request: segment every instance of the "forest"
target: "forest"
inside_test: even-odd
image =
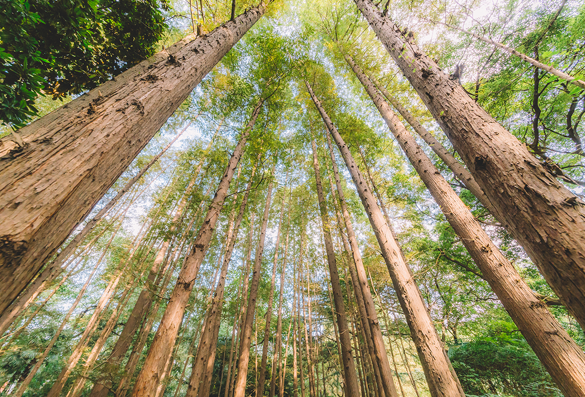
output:
[[[0,396],[87,397],[275,397],[585,397],[585,18],[585,3],[573,0],[0,0],[0,383]]]

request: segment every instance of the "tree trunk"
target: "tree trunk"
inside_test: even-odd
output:
[[[250,290],[247,309],[242,329],[240,341],[240,350],[237,375],[234,390],[234,397],[244,397],[245,395],[248,367],[250,352],[251,338],[259,286],[261,269],[261,264],[264,248],[265,239],[271,201],[273,185],[273,181],[271,181],[268,188],[261,229],[255,257],[252,280]]]
[[[284,215],[284,199],[281,206],[279,223],[275,245],[275,252],[274,256],[270,290],[269,295],[267,311],[265,317],[265,327],[264,331],[262,355],[260,370],[260,376],[256,395],[260,397],[264,396],[267,364],[268,345],[270,337],[272,311],[274,296],[274,291],[277,268],[279,252],[279,248],[282,230],[282,226]]]
[[[495,245],[448,183],[433,164],[372,84],[358,66],[348,56],[347,60],[381,114],[389,128],[453,228],[488,282],[534,351],[566,396],[585,396],[585,354],[560,325],[543,302],[537,298],[512,265]]]
[[[157,277],[164,271],[161,266],[165,257],[168,253],[170,246],[170,237],[180,224],[185,214],[185,210],[189,201],[189,196],[201,171],[204,162],[214,142],[216,136],[219,130],[219,127],[215,133],[191,177],[180,202],[171,221],[171,225],[169,234],[165,235],[163,243],[156,256],[147,278],[146,284],[142,290],[126,323],[107,361],[107,365],[111,370],[115,370],[119,367],[127,352],[143,320],[152,307],[154,297],[154,293],[157,289],[156,284]],[[90,397],[106,397],[111,387],[110,379],[106,378],[102,381],[101,379],[96,382],[90,393]],[[188,231],[198,216],[198,210],[187,229]]]
[[[228,268],[238,235],[239,229],[247,207],[248,199],[256,169],[256,164],[252,169],[242,202],[240,206],[238,214],[234,225],[234,220],[237,197],[237,192],[234,196],[233,203],[233,212],[228,226],[227,239],[227,249],[224,257],[219,281],[215,292],[215,296],[207,314],[206,326],[199,343],[186,395],[186,397],[206,396],[204,391],[200,392],[200,388],[204,382],[209,383],[209,377],[208,368],[213,367],[213,361],[211,357],[216,350],[217,338],[216,331],[219,331],[219,327],[223,303],[223,297]]]
[[[378,366],[379,375],[382,381],[381,385],[386,396],[391,397],[396,397],[397,395],[388,358],[373,299],[367,283],[367,278],[362,258],[353,227],[342,187],[336,160],[329,134],[326,135],[336,186],[336,190],[343,216],[353,260],[354,269],[350,262],[348,265],[356,291],[356,299],[360,308],[360,314],[364,316],[363,326],[366,331],[366,337],[372,340],[372,357],[375,361],[374,366]]]
[[[359,387],[355,365],[353,358],[349,331],[343,298],[336,261],[334,249],[331,237],[331,228],[321,182],[320,169],[317,154],[317,149],[315,141],[312,141],[313,157],[313,163],[322,225],[328,264],[335,307],[335,312],[340,335],[344,377],[347,394],[353,396],[359,396]]]
[[[25,146],[21,147],[9,139],[3,139],[0,151],[0,265],[0,284],[4,292],[0,298],[1,314],[35,276],[46,261],[83,219],[176,109],[207,74],[262,15],[265,9],[262,4],[219,27],[207,35],[199,37],[191,35],[165,50],[135,66],[117,77],[20,130]]]
[[[282,341],[282,309],[284,294],[284,288],[285,274],[288,255],[289,239],[289,233],[290,227],[287,231],[284,256],[281,271],[278,312],[276,340],[275,347],[275,352],[273,355],[272,375],[271,380],[269,397],[274,397],[276,390],[277,370],[278,366],[273,363],[280,363],[281,359]],[[292,206],[292,199],[290,199],[288,212],[287,225],[290,226],[290,213]],[[275,260],[277,254],[275,252]],[[286,361],[286,354],[285,359]]]
[[[308,83],[306,83],[309,92],[329,131],[338,145],[356,187],[376,236],[396,291],[410,328],[412,337],[416,345],[432,396],[464,396],[464,393],[446,355],[410,269],[404,261],[397,243],[377,204],[375,199],[371,193],[348,148]]]
[[[145,362],[137,379],[132,396],[137,397],[150,395],[151,391],[155,390],[163,375],[164,365],[168,359],[177,336],[184,312],[200,266],[205,256],[215,228],[216,223],[227,195],[229,186],[238,163],[244,151],[245,144],[263,103],[262,98],[256,106],[253,112],[252,117],[232,155],[204,221],[193,244],[193,250],[186,259],[182,268]]]
[[[84,227],[73,239],[39,275],[26,289],[10,306],[3,314],[0,318],[0,336],[7,329],[17,316],[19,316],[36,298],[44,289],[46,285],[52,282],[60,273],[62,269],[61,265],[75,250],[88,234],[114,206],[134,185],[162,156],[172,145],[186,130],[190,124],[178,133],[174,139],[170,142],[139,171],[137,175],[130,179],[124,186]]]
[[[491,203],[483,191],[469,171],[427,130],[419,122],[406,108],[381,85],[373,79],[369,78],[372,82],[400,114],[412,127],[430,147],[435,153],[452,171],[467,188],[491,214],[495,212]]]
[[[397,27],[388,18],[382,17],[369,0],[355,0],[358,7],[369,22],[376,34],[448,136],[472,174],[495,208],[494,216],[505,226],[524,248],[555,292],[585,330],[585,258],[582,254],[585,250],[585,204],[567,189],[528,152],[527,148],[475,103],[456,82],[450,80],[448,75],[440,70],[436,64],[413,43],[407,43]]]

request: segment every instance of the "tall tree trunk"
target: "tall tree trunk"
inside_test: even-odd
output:
[[[132,178],[122,188],[84,227],[73,239],[39,275],[10,306],[0,317],[0,336],[7,329],[17,316],[21,314],[36,298],[44,289],[46,285],[52,282],[61,272],[63,263],[77,248],[83,241],[87,235],[115,205],[134,185],[162,156],[185,131],[191,123],[190,123],[182,130],[155,156]]]
[[[311,322],[310,297],[310,277],[308,271],[308,264],[305,276],[307,284],[307,302],[305,302],[305,293],[302,294],[302,302],[304,322],[305,344],[305,350],[307,362],[307,373],[309,384],[309,393],[310,397],[317,397],[316,395],[314,373],[312,347],[312,340],[313,338]],[[303,234],[301,238],[305,237],[306,231],[303,230]],[[301,253],[301,259],[302,257],[302,251]]]
[[[359,387],[355,365],[353,358],[349,331],[341,287],[339,277],[331,234],[331,228],[321,181],[320,170],[317,154],[317,149],[315,141],[312,141],[313,157],[313,165],[315,173],[316,184],[324,239],[333,293],[333,298],[335,305],[335,312],[340,335],[345,385],[347,394],[353,396],[359,396]]]
[[[234,223],[237,195],[234,195],[233,203],[233,212],[229,223],[227,237],[227,249],[223,261],[220,277],[212,304],[208,311],[205,330],[200,340],[191,375],[189,384],[186,395],[188,397],[206,396],[205,391],[200,392],[203,382],[210,382],[208,368],[213,367],[213,363],[212,356],[216,349],[217,341],[216,331],[219,331],[219,327],[223,303],[223,297],[228,268],[238,235],[239,229],[247,207],[248,199],[256,169],[256,164],[252,169],[242,202],[240,206],[237,218]]]
[[[0,151],[0,198],[0,284],[4,292],[0,298],[0,313],[4,312],[7,307],[35,276],[46,261],[83,219],[171,115],[205,76],[264,13],[265,7],[261,4],[217,28],[206,36],[198,37],[191,35],[165,50],[135,66],[117,77],[20,130],[25,145],[20,147],[10,139],[3,139]]]
[[[298,397],[298,364],[297,341],[298,336],[299,338],[298,325],[299,321],[298,320],[299,313],[298,306],[298,294],[297,271],[296,265],[293,269],[293,304],[292,308],[293,324],[293,397]],[[302,366],[302,360],[301,363]]]
[[[289,324],[289,328],[287,334],[287,340],[285,348],[284,361],[279,354],[279,361],[282,361],[281,369],[279,379],[280,380],[279,385],[279,390],[278,397],[284,397],[284,392],[286,372],[287,364],[288,352],[290,344],[290,336],[293,324],[292,320]]]
[[[472,174],[495,208],[494,216],[505,226],[524,248],[555,292],[585,330],[585,258],[582,254],[585,250],[585,205],[550,173],[528,152],[527,148],[471,99],[459,84],[453,81],[425,54],[413,43],[408,43],[394,23],[380,14],[370,0],[355,0],[358,7],[390,54],[448,136]]]
[[[285,248],[282,266],[280,271],[281,273],[280,281],[279,302],[278,310],[277,329],[275,347],[275,351],[273,355],[272,375],[271,380],[269,397],[274,397],[276,390],[277,370],[278,366],[274,363],[280,363],[281,359],[282,341],[282,309],[284,294],[284,285],[286,266],[288,257],[289,239],[290,228],[287,226],[287,234],[285,244]],[[290,213],[292,206],[292,197],[289,203],[289,207],[287,221],[287,225],[290,226]],[[277,254],[275,252],[275,260]]]
[[[448,183],[443,177],[388,105],[372,83],[349,56],[347,60],[381,114],[392,133],[453,228],[488,282],[534,351],[566,396],[585,396],[585,354],[561,326],[550,312],[544,303],[537,298],[512,265],[495,245]]]
[[[273,307],[274,291],[279,253],[279,248],[282,230],[282,225],[284,217],[284,206],[285,202],[283,199],[280,211],[280,217],[276,239],[275,244],[275,250],[272,273],[267,310],[265,317],[265,324],[263,342],[262,356],[260,368],[260,374],[257,391],[257,397],[264,397],[267,363],[268,346],[271,332],[271,322]]]
[[[147,396],[156,388],[161,379],[164,364],[170,355],[175,342],[186,306],[200,266],[204,258],[212,238],[216,223],[224,203],[231,180],[241,157],[248,137],[264,101],[261,99],[257,104],[248,125],[242,134],[241,138],[232,155],[201,228],[193,245],[193,249],[187,258],[182,268],[145,362],[138,377],[132,394],[134,397]]]
[[[327,133],[326,137],[336,185],[336,190],[332,192],[337,194],[347,232],[348,242],[343,234],[342,237],[345,245],[349,242],[349,250],[352,254],[354,269],[352,263],[348,263],[351,277],[356,290],[356,298],[361,315],[364,320],[363,323],[366,338],[371,339],[372,345],[371,353],[372,357],[375,361],[373,365],[378,367],[379,375],[382,381],[381,388],[382,386],[386,396],[393,397],[397,395],[388,358],[373,299],[367,283],[367,278],[362,258],[353,227],[342,187],[336,160],[331,142],[330,136]]]
[[[255,258],[252,279],[250,287],[248,302],[245,318],[242,329],[240,341],[240,349],[238,367],[234,389],[234,397],[244,397],[246,388],[252,329],[253,325],[259,286],[261,271],[261,263],[263,255],[266,232],[270,209],[273,185],[273,181],[271,181],[268,188],[262,223],[257,249],[255,254]]]
[[[204,153],[191,177],[179,204],[171,221],[170,233],[164,236],[163,243],[156,256],[149,273],[146,282],[118,339],[107,361],[107,366],[111,369],[115,370],[119,367],[127,352],[144,318],[151,309],[156,289],[156,280],[164,271],[161,266],[170,249],[171,243],[170,237],[180,225],[185,213],[191,192],[200,173],[209,152],[214,142],[219,129],[218,128],[209,143]],[[91,391],[90,397],[106,397],[111,386],[111,378],[107,377],[97,381]],[[187,229],[187,232],[198,216],[198,210]]]
[[[464,396],[464,393],[446,355],[410,269],[403,259],[398,245],[388,225],[385,220],[375,199],[371,193],[348,148],[308,83],[307,88],[329,131],[338,145],[356,187],[376,236],[393,283],[410,328],[412,337],[416,345],[432,396]]]
[[[372,82],[400,114],[429,146],[435,153],[452,171],[459,179],[490,213],[495,212],[491,203],[483,191],[469,171],[427,130],[419,122],[407,109],[380,84],[372,78],[368,76]]]

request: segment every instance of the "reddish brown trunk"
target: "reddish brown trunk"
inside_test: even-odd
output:
[[[264,101],[260,99],[253,112],[252,117],[231,157],[208,212],[195,240],[192,251],[186,259],[182,268],[145,362],[135,384],[132,396],[149,396],[152,390],[155,390],[163,375],[164,366],[169,357],[177,337],[182,318],[200,266],[205,256],[215,228],[216,223],[226,198],[231,180],[241,157],[248,137]]]
[[[263,342],[262,357],[260,369],[260,375],[257,390],[257,396],[264,396],[265,388],[266,373],[267,363],[268,345],[270,337],[270,333],[273,303],[274,297],[274,292],[279,252],[279,247],[282,229],[282,224],[284,217],[284,200],[283,200],[280,212],[281,213],[275,245],[275,250],[272,273],[267,312],[265,318],[265,325]]]
[[[313,162],[322,226],[333,294],[333,300],[335,304],[335,312],[340,335],[343,364],[343,369],[345,385],[347,394],[353,396],[359,396],[359,388],[355,365],[352,353],[350,334],[347,322],[346,314],[336,261],[331,235],[331,228],[321,182],[320,169],[317,154],[317,149],[315,141],[312,141],[313,157]]]
[[[550,173],[528,152],[527,148],[470,98],[459,84],[453,81],[414,43],[408,43],[394,23],[382,16],[370,0],[355,0],[358,7],[390,54],[448,136],[472,174],[495,208],[494,215],[522,245],[550,285],[585,330],[585,225],[585,205]]]
[[[287,230],[283,263],[282,262],[280,284],[277,329],[275,348],[273,356],[272,374],[270,388],[270,397],[274,396],[276,391],[277,369],[280,366],[274,363],[280,363],[281,359],[282,339],[282,309],[284,294],[284,280],[288,256],[289,240],[289,231]],[[290,226],[290,213],[292,206],[292,200],[289,205],[287,224]],[[286,361],[286,354],[285,359]]]
[[[254,266],[247,308],[241,334],[240,349],[237,375],[234,387],[234,397],[244,397],[245,393],[250,351],[251,337],[258,293],[258,289],[260,280],[261,264],[263,255],[266,231],[269,215],[273,185],[273,181],[271,181],[268,187],[266,201],[261,229],[257,248],[255,256]]]
[[[471,213],[416,142],[373,85],[357,65],[348,56],[347,60],[381,114],[389,128],[446,217],[486,279],[530,345],[566,396],[585,396],[585,354],[560,325],[543,302],[539,301],[511,263],[503,255],[480,226]]]
[[[247,205],[248,199],[256,169],[255,165],[251,173],[239,211],[237,218],[234,225],[234,219],[237,197],[237,193],[234,197],[234,212],[231,217],[228,228],[227,239],[227,249],[224,257],[219,281],[215,292],[215,296],[211,306],[207,314],[206,326],[201,338],[192,370],[189,386],[186,395],[187,397],[206,396],[204,388],[200,391],[200,389],[204,383],[210,384],[210,376],[209,369],[213,367],[214,355],[217,344],[217,332],[219,332],[220,319],[223,306],[223,297],[228,268],[237,238],[241,222],[243,218]]]
[[[363,326],[366,338],[372,341],[371,355],[374,362],[375,371],[378,371],[382,382],[378,386],[383,388],[385,395],[389,397],[395,397],[397,394],[393,380],[390,366],[372,295],[368,286],[366,274],[361,255],[342,188],[336,160],[331,143],[330,136],[326,135],[336,186],[336,191],[339,201],[347,233],[348,241],[350,246],[348,252],[352,253],[354,269],[351,262],[348,265],[356,293],[356,300],[360,309],[360,313],[363,318]],[[345,236],[341,235],[346,245]]]
[[[147,278],[145,287],[143,288],[125,325],[107,361],[108,367],[112,370],[117,370],[126,354],[143,320],[152,307],[153,299],[153,291],[157,290],[156,282],[160,282],[161,275],[164,271],[161,267],[170,247],[171,241],[166,235],[163,243],[156,256]],[[189,181],[182,198],[173,216],[169,235],[173,234],[179,226],[185,214],[189,196],[201,171],[203,164],[219,130],[219,127],[215,133]],[[106,397],[110,388],[112,387],[111,378],[107,377],[104,380],[100,379],[95,383],[89,397]],[[197,220],[201,206],[193,217],[186,230],[190,230],[193,223]],[[208,190],[206,196],[210,195]]]
[[[25,146],[19,147],[9,139],[3,139],[0,151],[0,266],[0,281],[3,291],[0,301],[1,314],[35,276],[46,261],[99,200],[168,118],[205,76],[264,13],[264,6],[260,5],[217,28],[206,36],[197,37],[191,35],[169,48],[135,66],[117,77],[20,130]]]
[[[39,275],[28,287],[10,306],[3,314],[0,318],[0,334],[1,336],[15,318],[28,307],[44,289],[46,285],[52,282],[61,272],[63,263],[77,248],[88,234],[114,206],[134,185],[162,156],[172,145],[186,130],[191,123],[184,129],[155,156],[139,171],[137,175],[130,179],[125,185],[84,227],[73,239]]]
[[[432,396],[464,396],[463,391],[455,374],[451,369],[450,362],[444,351],[419,290],[413,278],[411,270],[404,261],[397,243],[376,202],[354,160],[348,148],[307,82],[307,88],[329,131],[338,145],[356,187],[376,236],[396,291],[410,328],[412,337],[415,342]]]

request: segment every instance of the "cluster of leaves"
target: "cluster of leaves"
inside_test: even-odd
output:
[[[165,30],[163,11],[168,8],[166,0],[89,0],[0,0],[0,7],[3,11],[0,16],[0,120],[14,127],[20,127],[38,112],[33,104],[39,95],[47,94],[60,99],[69,94],[77,94],[97,86],[153,54],[157,43]]]

